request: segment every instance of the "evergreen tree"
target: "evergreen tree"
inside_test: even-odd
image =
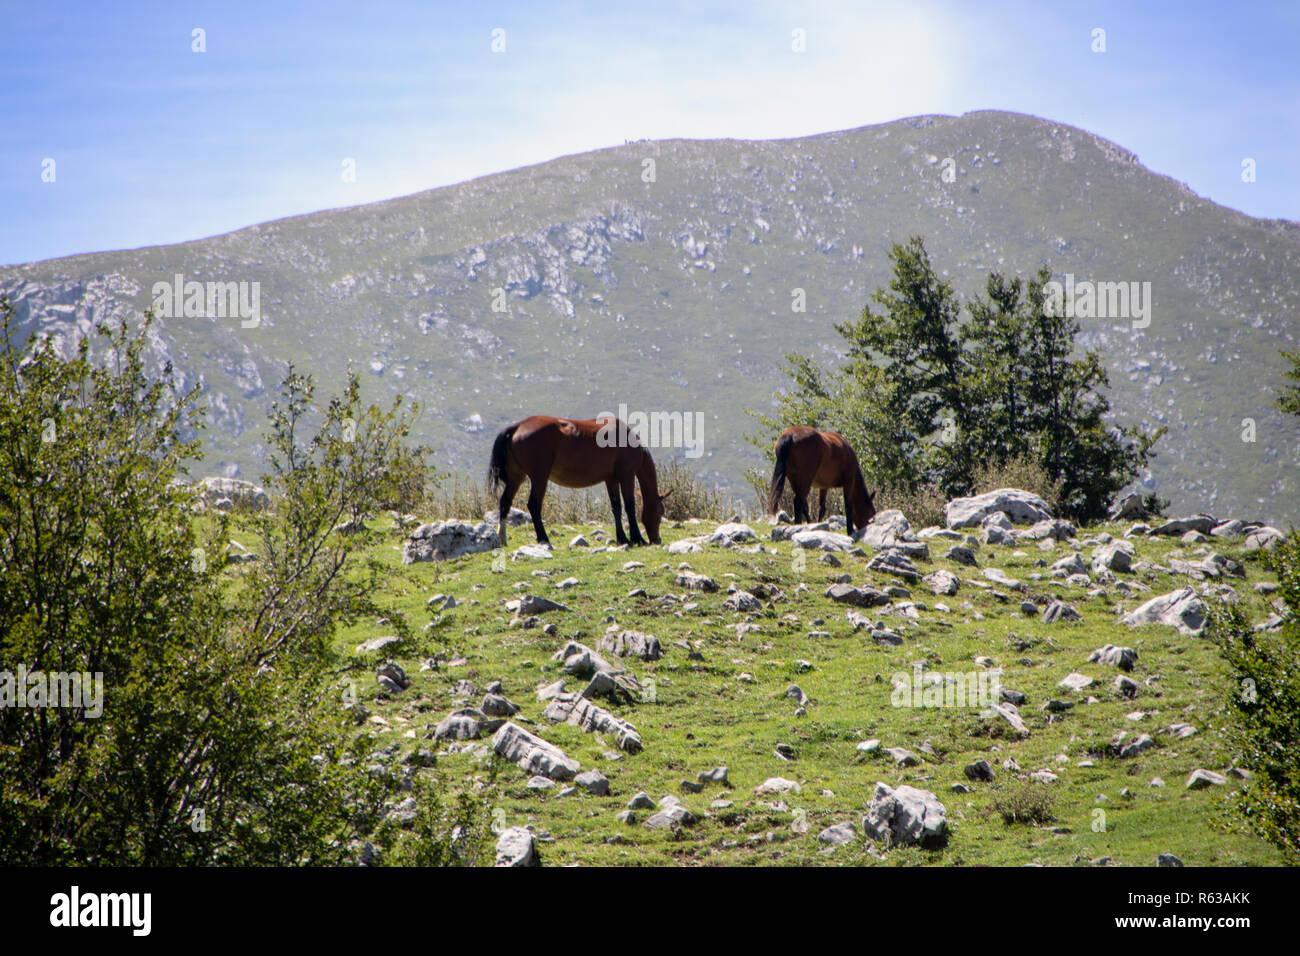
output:
[[[869,481],[909,492],[931,483],[950,496],[970,493],[975,470],[1029,458],[1060,488],[1062,513],[1080,519],[1102,517],[1111,498],[1147,464],[1159,434],[1110,425],[1106,373],[1096,353],[1074,354],[1079,322],[1052,312],[1042,292],[1052,276],[1045,268],[1028,280],[990,273],[983,296],[963,304],[935,270],[919,236],[905,244],[892,246],[893,279],[872,298],[884,311],[874,312],[869,304],[856,321],[835,326],[847,345],[844,365],[823,372],[807,357],[786,356],[794,388],[780,399],[776,417],[756,416],[768,428],[806,423],[841,431],[866,454],[858,454]]]

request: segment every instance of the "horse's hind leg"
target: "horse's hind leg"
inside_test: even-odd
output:
[[[792,480],[791,484],[795,514],[795,524],[802,524],[810,523],[810,518],[808,502],[809,487]]]
[[[623,527],[621,516],[621,505],[619,495],[619,487],[617,481],[612,478],[605,482],[609,497],[616,531],[616,540],[618,544],[627,544],[628,540]]]
[[[620,483],[628,524],[631,545],[644,545],[647,543],[642,536],[636,520],[635,489],[635,477],[630,473],[620,480]]]
[[[821,488],[818,495],[819,507],[817,521],[820,522],[825,519],[827,506],[826,504],[827,500],[828,488]]]
[[[542,506],[547,486],[547,477],[530,476],[530,493],[528,501],[528,508],[534,524],[537,542],[549,547],[551,543],[545,532],[542,520]]]
[[[498,530],[500,547],[504,548],[506,544],[507,517],[511,508],[514,497],[520,484],[507,477],[504,483],[504,487],[499,504],[499,525]]]

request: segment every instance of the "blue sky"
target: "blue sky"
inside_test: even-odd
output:
[[[194,239],[289,215],[378,200],[637,138],[783,138],[877,123],[911,115],[995,108],[1029,113],[1087,128],[1132,149],[1149,168],[1187,182],[1197,193],[1256,216],[1300,218],[1300,3],[765,2],[543,3],[343,2],[45,2],[4,4],[0,64],[0,264]],[[1241,181],[1244,158],[1256,160],[1256,182]],[[206,53],[192,52],[194,28],[205,32]],[[1092,52],[1095,28],[1105,29],[1106,52]],[[791,50],[794,30],[804,30],[806,53]],[[343,181],[342,163],[355,159],[356,182]],[[491,51],[495,29],[505,30],[505,52]],[[47,159],[54,159],[54,182],[42,181]]]

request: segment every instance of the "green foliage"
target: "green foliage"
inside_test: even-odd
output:
[[[1060,507],[1062,492],[1062,482],[1053,479],[1035,458],[1027,454],[1021,454],[1003,462],[980,464],[974,469],[971,482],[972,493],[977,494],[1009,487],[1022,489],[1038,495],[1055,511]]]
[[[657,465],[657,482],[661,494],[669,494],[664,501],[665,512],[663,517],[668,520],[683,520],[691,518],[722,521],[728,517],[727,504],[720,491],[707,485],[699,476],[678,460],[670,458]]]
[[[1001,817],[1006,824],[1043,824],[1055,819],[1053,813],[1054,799],[1047,785],[1032,781],[1019,781],[1002,789],[989,804],[989,811]]]
[[[403,444],[393,448],[390,459],[378,477],[375,493],[376,502],[380,507],[405,513],[417,510],[427,501],[436,480],[436,475],[426,459],[428,449],[422,447],[410,447]]]
[[[375,574],[353,574],[361,539],[335,530],[342,518],[372,506],[371,479],[391,457],[406,424],[392,412],[360,411],[355,382],[325,409],[318,431],[300,434],[310,408],[311,382],[291,374],[270,426],[276,510],[250,518],[261,540],[256,562],[229,565],[227,519],[196,519],[193,492],[176,479],[181,463],[199,456],[199,443],[182,439],[203,426],[191,393],[172,395],[170,367],[150,374],[145,356],[152,316],[133,331],[127,324],[97,329],[106,356],[92,362],[90,340],[83,339],[70,359],[38,336],[18,343],[11,307],[0,301],[4,350],[0,370],[0,580],[0,670],[102,675],[102,713],[92,706],[0,707],[0,863],[7,865],[330,864],[352,859],[351,843],[371,833],[399,781],[367,773],[370,745],[347,725],[330,642],[335,625],[374,607]]]
[[[887,487],[875,494],[875,504],[879,510],[894,509],[902,511],[912,525],[917,528],[940,526],[944,524],[943,514],[947,499],[934,484],[927,482],[912,488]]]
[[[256,665],[293,663],[300,654],[317,666],[334,632],[336,622],[352,623],[359,615],[382,612],[369,599],[380,585],[378,564],[363,556],[369,537],[360,519],[379,504],[375,496],[382,490],[381,479],[400,448],[411,418],[400,413],[400,396],[389,411],[361,407],[359,379],[351,374],[342,396],[331,398],[322,409],[314,405],[314,383],[291,368],[271,409],[265,486],[278,506],[273,510],[253,517],[249,524],[259,540],[259,560],[249,565],[239,592],[240,612],[237,638]],[[399,617],[392,626],[401,634],[406,626]]]
[[[756,415],[766,432],[801,423],[843,433],[856,448],[869,484],[911,492],[929,483],[948,496],[967,494],[974,489],[976,469],[1000,469],[1017,462],[1033,461],[1057,494],[1062,514],[1078,519],[1102,518],[1111,498],[1146,465],[1159,435],[1109,424],[1108,377],[1096,353],[1073,354],[1079,323],[1049,310],[1042,292],[1051,275],[1044,267],[1030,280],[990,273],[984,296],[965,303],[968,321],[960,321],[963,308],[949,282],[938,277],[919,236],[892,248],[893,279],[871,299],[883,309],[875,313],[869,303],[858,320],[835,326],[847,345],[845,364],[827,373],[805,357],[788,355],[786,369],[794,387],[779,397],[775,416]]]
[[[1239,824],[1277,846],[1291,864],[1300,863],[1300,533],[1294,530],[1265,558],[1278,577],[1281,599],[1291,613],[1277,632],[1255,632],[1241,609],[1232,605],[1215,609],[1211,617],[1211,633],[1235,677],[1226,704],[1233,721],[1227,731],[1229,741],[1239,752],[1239,763],[1252,774],[1232,801]]]
[[[462,789],[449,804],[443,795],[451,791],[439,780],[436,784],[418,777],[411,788],[418,808],[413,825],[407,829],[386,821],[378,835],[381,844],[389,848],[382,861],[389,865],[412,867],[473,866],[492,865],[494,850],[489,808],[485,800]]]

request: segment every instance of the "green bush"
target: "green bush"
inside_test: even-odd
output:
[[[1238,754],[1238,763],[1251,774],[1233,797],[1233,814],[1236,824],[1270,841],[1282,851],[1289,864],[1300,863],[1300,533],[1293,529],[1283,541],[1278,542],[1264,560],[1278,575],[1281,599],[1290,614],[1277,632],[1255,631],[1239,605],[1225,605],[1212,608],[1209,633],[1218,645],[1234,677],[1225,703],[1231,720],[1226,734]]]
[[[668,520],[682,520],[692,518],[721,521],[731,516],[727,503],[719,490],[707,486],[697,475],[674,458],[657,464],[657,477],[660,494],[670,493],[664,502],[665,511],[664,518]]]
[[[1054,798],[1046,785],[1030,781],[1019,781],[1002,789],[989,804],[989,811],[1001,817],[1006,824],[1040,824],[1050,822],[1055,819],[1053,815]]]
[[[198,457],[196,394],[172,395],[170,367],[147,375],[145,358],[151,315],[136,328],[100,326],[96,341],[114,360],[93,362],[89,338],[67,359],[38,335],[20,343],[9,303],[0,301],[0,528],[0,670],[102,675],[102,698],[72,706],[0,707],[0,865],[294,865],[350,862],[356,841],[373,840],[381,851],[396,839],[376,823],[400,782],[367,773],[369,744],[347,724],[331,641],[336,623],[374,612],[378,571],[358,560],[358,537],[335,530],[349,515],[374,507],[374,477],[393,461],[408,420],[391,411],[361,410],[355,377],[342,396],[316,408],[310,380],[291,373],[273,410],[269,437],[273,510],[248,519],[259,540],[255,562],[229,565],[226,517],[195,517],[193,490],[176,480],[181,464]]]
[[[1064,483],[1051,477],[1036,458],[1025,453],[1001,463],[985,463],[976,467],[972,475],[971,493],[976,495],[1003,488],[1016,488],[1036,494],[1048,504],[1053,514],[1060,508]]]

